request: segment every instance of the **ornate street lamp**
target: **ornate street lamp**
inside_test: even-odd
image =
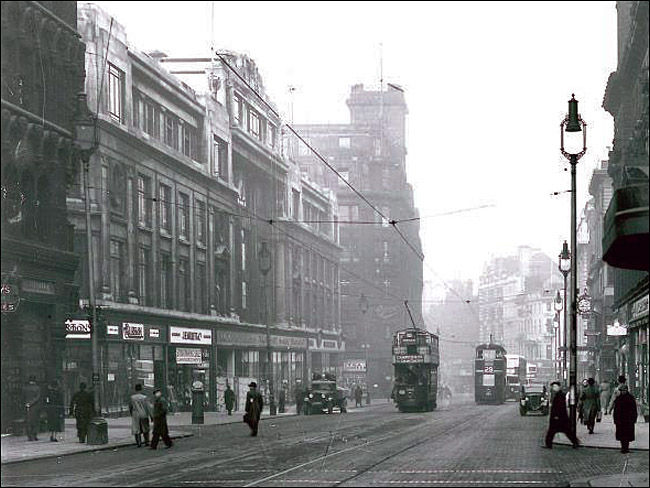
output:
[[[564,300],[567,304],[564,308],[564,325],[562,329],[562,381],[564,384],[566,380],[567,364],[567,336],[568,314],[569,304],[568,306],[567,285],[567,278],[571,270],[571,254],[566,241],[564,241],[561,252],[558,258],[558,270],[562,273],[564,282],[563,293]]]
[[[576,309],[577,283],[577,264],[576,259],[577,239],[577,225],[576,218],[577,214],[576,187],[576,167],[579,160],[586,152],[586,124],[582,119],[578,111],[578,102],[572,93],[572,97],[568,102],[568,113],[560,125],[561,133],[561,154],[568,159],[571,166],[571,250],[571,272],[570,349],[571,353],[569,375],[570,401],[569,407],[570,411],[570,428],[573,435],[575,435],[576,429],[577,359],[577,313]],[[578,136],[582,131],[582,149],[579,148],[578,140],[573,136]],[[570,148],[565,151],[565,131]]]
[[[262,310],[263,320],[266,324],[267,354],[267,376],[269,391],[269,401],[270,415],[276,415],[277,411],[274,399],[273,374],[272,354],[270,336],[270,322],[268,318],[267,295],[267,276],[272,267],[271,257],[271,253],[268,248],[268,241],[262,241],[260,245],[260,250],[258,254],[259,269],[264,278],[264,282],[262,286]]]
[[[563,300],[560,294],[560,292],[558,289],[554,302],[554,308],[556,312],[556,324],[554,328],[555,348],[555,370],[556,376],[562,375],[561,358],[560,333],[560,322],[561,312],[563,308]]]

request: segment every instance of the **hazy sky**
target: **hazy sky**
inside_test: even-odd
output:
[[[570,231],[570,193],[551,197],[552,192],[570,189],[570,174],[559,151],[559,127],[572,92],[580,102],[579,110],[588,125],[588,152],[578,165],[578,209],[584,207],[591,171],[605,158],[613,137],[613,120],[601,107],[607,79],[616,66],[616,7],[612,2],[214,2],[214,49],[227,49],[248,54],[257,62],[269,95],[289,120],[289,86],[294,86],[294,123],[348,122],[346,99],[353,83],[378,86],[382,51],[384,80],[404,86],[408,108],[407,169],[421,217],[486,205],[493,206],[467,212],[422,219],[421,233],[426,257],[425,277],[477,278],[490,254],[506,254],[522,244],[538,247],[555,259]],[[208,56],[210,44],[210,2],[104,2],[97,2],[125,27],[129,42],[142,51],[159,49],[171,56]]]

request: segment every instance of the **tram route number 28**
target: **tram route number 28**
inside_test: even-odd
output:
[[[494,366],[484,366],[484,373],[493,374],[494,372]]]

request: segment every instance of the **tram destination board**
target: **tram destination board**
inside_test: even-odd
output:
[[[424,363],[424,356],[420,354],[400,354],[394,356],[394,363]]]

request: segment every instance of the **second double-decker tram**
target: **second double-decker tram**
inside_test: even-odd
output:
[[[479,404],[500,404],[505,402],[507,385],[506,384],[506,349],[500,345],[490,342],[491,343],[479,345],[476,349],[475,366],[475,401]]]
[[[412,328],[395,332],[393,339],[393,360],[395,381],[393,391],[393,397],[400,411],[431,411],[437,407],[437,399],[439,355],[439,344],[437,336],[425,330]]]

